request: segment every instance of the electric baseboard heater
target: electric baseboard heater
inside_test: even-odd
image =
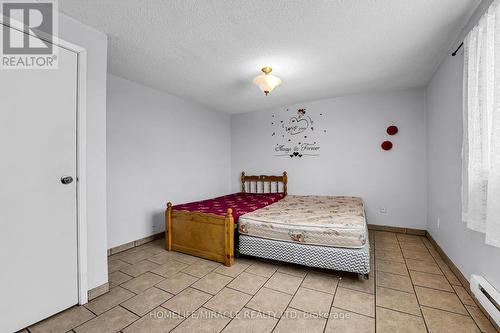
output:
[[[495,289],[492,285],[481,276],[477,275],[471,275],[470,282],[470,288],[473,294],[495,322],[498,325],[500,325],[500,295],[499,291]]]

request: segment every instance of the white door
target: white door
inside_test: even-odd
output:
[[[77,54],[59,47],[58,54],[59,68],[54,70],[0,70],[0,333],[13,332],[39,321],[78,303],[77,266],[76,149]],[[74,179],[70,184],[63,184],[61,179],[65,175]]]

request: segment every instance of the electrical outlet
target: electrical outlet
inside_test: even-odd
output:
[[[438,217],[437,220],[437,227],[439,230],[440,226],[440,217]]]
[[[383,214],[387,214],[387,209],[385,207],[381,207],[380,209],[380,213]]]

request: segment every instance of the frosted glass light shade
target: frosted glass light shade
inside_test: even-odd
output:
[[[267,95],[276,87],[282,83],[282,80],[276,76],[269,74],[263,74],[258,76],[252,81]]]

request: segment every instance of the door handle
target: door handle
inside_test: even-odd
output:
[[[65,176],[61,177],[61,183],[65,185],[69,184],[73,182],[73,178],[70,176]]]

